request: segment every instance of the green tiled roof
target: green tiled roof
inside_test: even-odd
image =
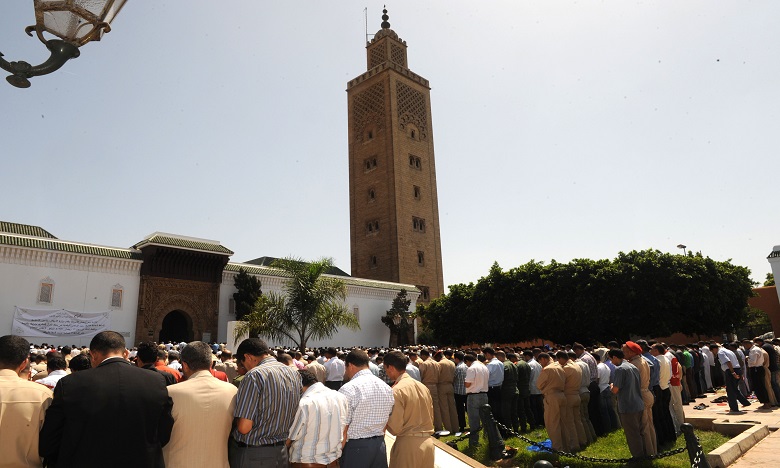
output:
[[[339,277],[336,278],[343,280],[348,285],[392,290],[399,291],[402,289],[412,292],[421,292],[415,286],[396,283],[350,277]],[[228,263],[225,267],[225,271],[237,272],[243,268],[247,273],[257,275],[264,275],[282,277],[290,277],[289,273],[283,270],[266,266],[261,266],[242,263]]]
[[[262,257],[244,262],[244,263],[261,266],[270,266],[279,259],[275,257],[264,256]],[[335,266],[331,266],[329,270],[325,273],[332,275],[339,276],[349,277],[351,276],[339,268]]]
[[[53,239],[57,238],[47,231],[37,226],[28,225],[8,222],[0,221],[0,232],[29,236]]]
[[[29,248],[82,254],[127,259],[132,259],[141,260],[141,253],[133,250],[107,247],[102,247],[65,241],[54,239],[45,239],[14,235],[8,235],[0,233],[0,245],[8,245]]]
[[[178,237],[168,236],[160,234],[152,234],[132,247],[138,249],[148,245],[160,245],[184,248],[186,249],[204,251],[232,255],[234,252],[217,243],[214,243]]]

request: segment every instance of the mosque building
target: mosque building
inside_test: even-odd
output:
[[[235,320],[233,301],[235,275],[242,269],[260,279],[263,292],[281,292],[286,277],[265,257],[242,263],[230,261],[234,253],[218,241],[157,232],[145,237],[131,247],[110,247],[59,239],[43,227],[0,221],[0,335],[17,334],[34,343],[86,346],[97,331],[109,329],[122,333],[128,344],[143,341],[229,341],[229,323]],[[424,303],[444,293],[429,82],[407,68],[407,44],[391,29],[385,9],[381,28],[367,44],[367,71],[347,84],[348,112],[351,268],[352,276],[340,271],[332,272],[347,284],[346,305],[359,317],[360,331],[342,330],[325,342],[310,342],[309,346],[386,346],[391,331],[380,321],[401,289],[407,290],[413,312],[418,301]]]

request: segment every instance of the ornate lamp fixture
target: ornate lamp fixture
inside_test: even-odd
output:
[[[401,315],[397,313],[392,316],[392,320],[394,324],[394,325],[399,326],[401,322]]]
[[[36,24],[24,30],[30,37],[34,31],[50,52],[50,58],[41,64],[33,67],[25,61],[9,62],[3,59],[0,52],[0,68],[12,74],[6,78],[9,83],[19,88],[27,88],[31,85],[29,78],[54,72],[63,66],[66,61],[80,55],[79,47],[91,41],[99,41],[105,33],[111,32],[110,24],[126,2],[126,0],[33,0],[35,12]],[[44,31],[60,38],[47,40],[43,35]]]

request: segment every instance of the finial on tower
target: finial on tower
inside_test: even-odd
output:
[[[390,29],[390,24],[388,21],[389,17],[387,14],[386,5],[383,5],[383,13],[382,17],[381,17],[383,21],[381,24],[381,28],[384,29]]]

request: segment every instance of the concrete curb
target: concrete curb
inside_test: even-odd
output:
[[[769,429],[766,424],[732,423],[727,420],[714,420],[713,425],[716,431],[721,432],[728,435],[736,432],[737,434],[727,442],[706,455],[707,460],[713,468],[724,468],[732,464],[760,441],[769,435]]]

